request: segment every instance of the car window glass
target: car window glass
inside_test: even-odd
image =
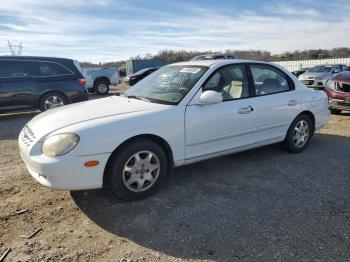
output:
[[[286,76],[278,70],[268,66],[262,65],[251,65],[251,70],[256,91],[256,95],[263,95],[276,93],[290,90]]]
[[[136,96],[146,98],[156,103],[177,104],[191,89],[203,75],[207,71],[208,67],[200,66],[183,65],[181,66],[166,66],[159,69],[154,72],[147,77],[140,81],[125,92],[124,94],[130,96]]]
[[[225,66],[221,68],[213,75],[210,78],[206,83],[203,88],[203,92],[209,90],[215,91],[221,93],[223,98],[223,101],[227,101],[242,98],[249,96],[249,92],[248,83],[246,79],[246,75],[245,73],[244,66],[236,65],[232,66]]]
[[[38,65],[38,75],[41,76],[51,76],[64,75],[71,74],[73,73],[59,64],[58,63],[40,62],[39,62]]]
[[[25,77],[30,75],[26,70],[25,64],[24,62],[16,61],[0,61],[0,77]]]

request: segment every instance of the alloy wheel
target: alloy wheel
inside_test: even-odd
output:
[[[294,130],[293,131],[293,144],[297,147],[299,148],[304,146],[307,142],[310,135],[310,131],[309,126],[306,120],[300,120],[295,126]]]
[[[141,151],[132,155],[126,162],[123,169],[123,181],[128,190],[135,192],[143,192],[147,190],[153,186],[157,180],[159,176],[160,172],[160,163],[159,159],[156,154],[150,151]]]
[[[64,102],[62,98],[58,96],[50,96],[46,98],[44,102],[45,110],[48,110],[59,107],[64,105]]]

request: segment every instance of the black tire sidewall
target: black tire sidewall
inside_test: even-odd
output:
[[[140,139],[141,140],[136,140],[129,144],[123,147],[114,154],[111,159],[111,164],[107,174],[108,176],[109,186],[112,191],[119,199],[126,200],[139,200],[149,196],[156,192],[159,188],[163,181],[166,176],[168,164],[166,155],[163,149],[159,145],[152,141],[148,140]],[[159,176],[157,180],[153,186],[147,190],[139,193],[131,191],[124,185],[122,173],[125,164],[132,155],[140,151],[150,151],[155,154],[158,158],[160,162],[160,172]]]
[[[109,93],[109,84],[107,82],[103,81],[100,81],[95,84],[95,88],[94,88],[96,93],[100,95],[105,95]],[[100,92],[98,88],[100,84],[103,84],[107,86],[107,91],[103,93]]]
[[[336,115],[340,115],[342,110],[334,109],[330,109],[331,113],[331,114]]]
[[[295,118],[288,130],[286,137],[284,141],[284,146],[289,152],[296,153],[302,152],[308,145],[310,142],[314,132],[314,127],[313,122],[309,116],[305,114],[302,114]],[[300,120],[305,120],[308,124],[310,132],[307,142],[301,147],[296,147],[293,142],[293,132],[296,125]]]
[[[41,97],[40,101],[39,102],[39,110],[43,112],[46,111],[47,111],[45,107],[44,103],[47,98],[51,96],[56,96],[61,98],[64,103],[64,105],[67,105],[68,103],[68,101],[66,97],[62,94],[58,92],[50,92]]]

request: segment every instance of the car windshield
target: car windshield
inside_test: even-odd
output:
[[[314,67],[307,71],[310,72],[315,72],[326,73],[331,71],[333,67],[329,65],[325,66],[318,66]]]
[[[169,66],[163,67],[142,80],[122,94],[134,98],[148,100],[156,103],[173,104],[178,104],[182,99],[198,81],[209,68],[202,66],[181,65],[183,66]]]

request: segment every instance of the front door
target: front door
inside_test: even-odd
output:
[[[251,92],[249,88],[246,71],[244,65],[228,65],[220,68],[213,73],[204,84],[202,88],[196,96],[197,97],[203,92],[207,90],[212,90],[222,94],[223,100],[221,103],[206,105],[201,105],[194,103],[187,106],[185,116],[186,142],[186,161],[188,162],[214,154],[224,153],[233,149],[247,146],[256,142],[254,139],[256,115],[254,110],[251,105],[252,101]]]

